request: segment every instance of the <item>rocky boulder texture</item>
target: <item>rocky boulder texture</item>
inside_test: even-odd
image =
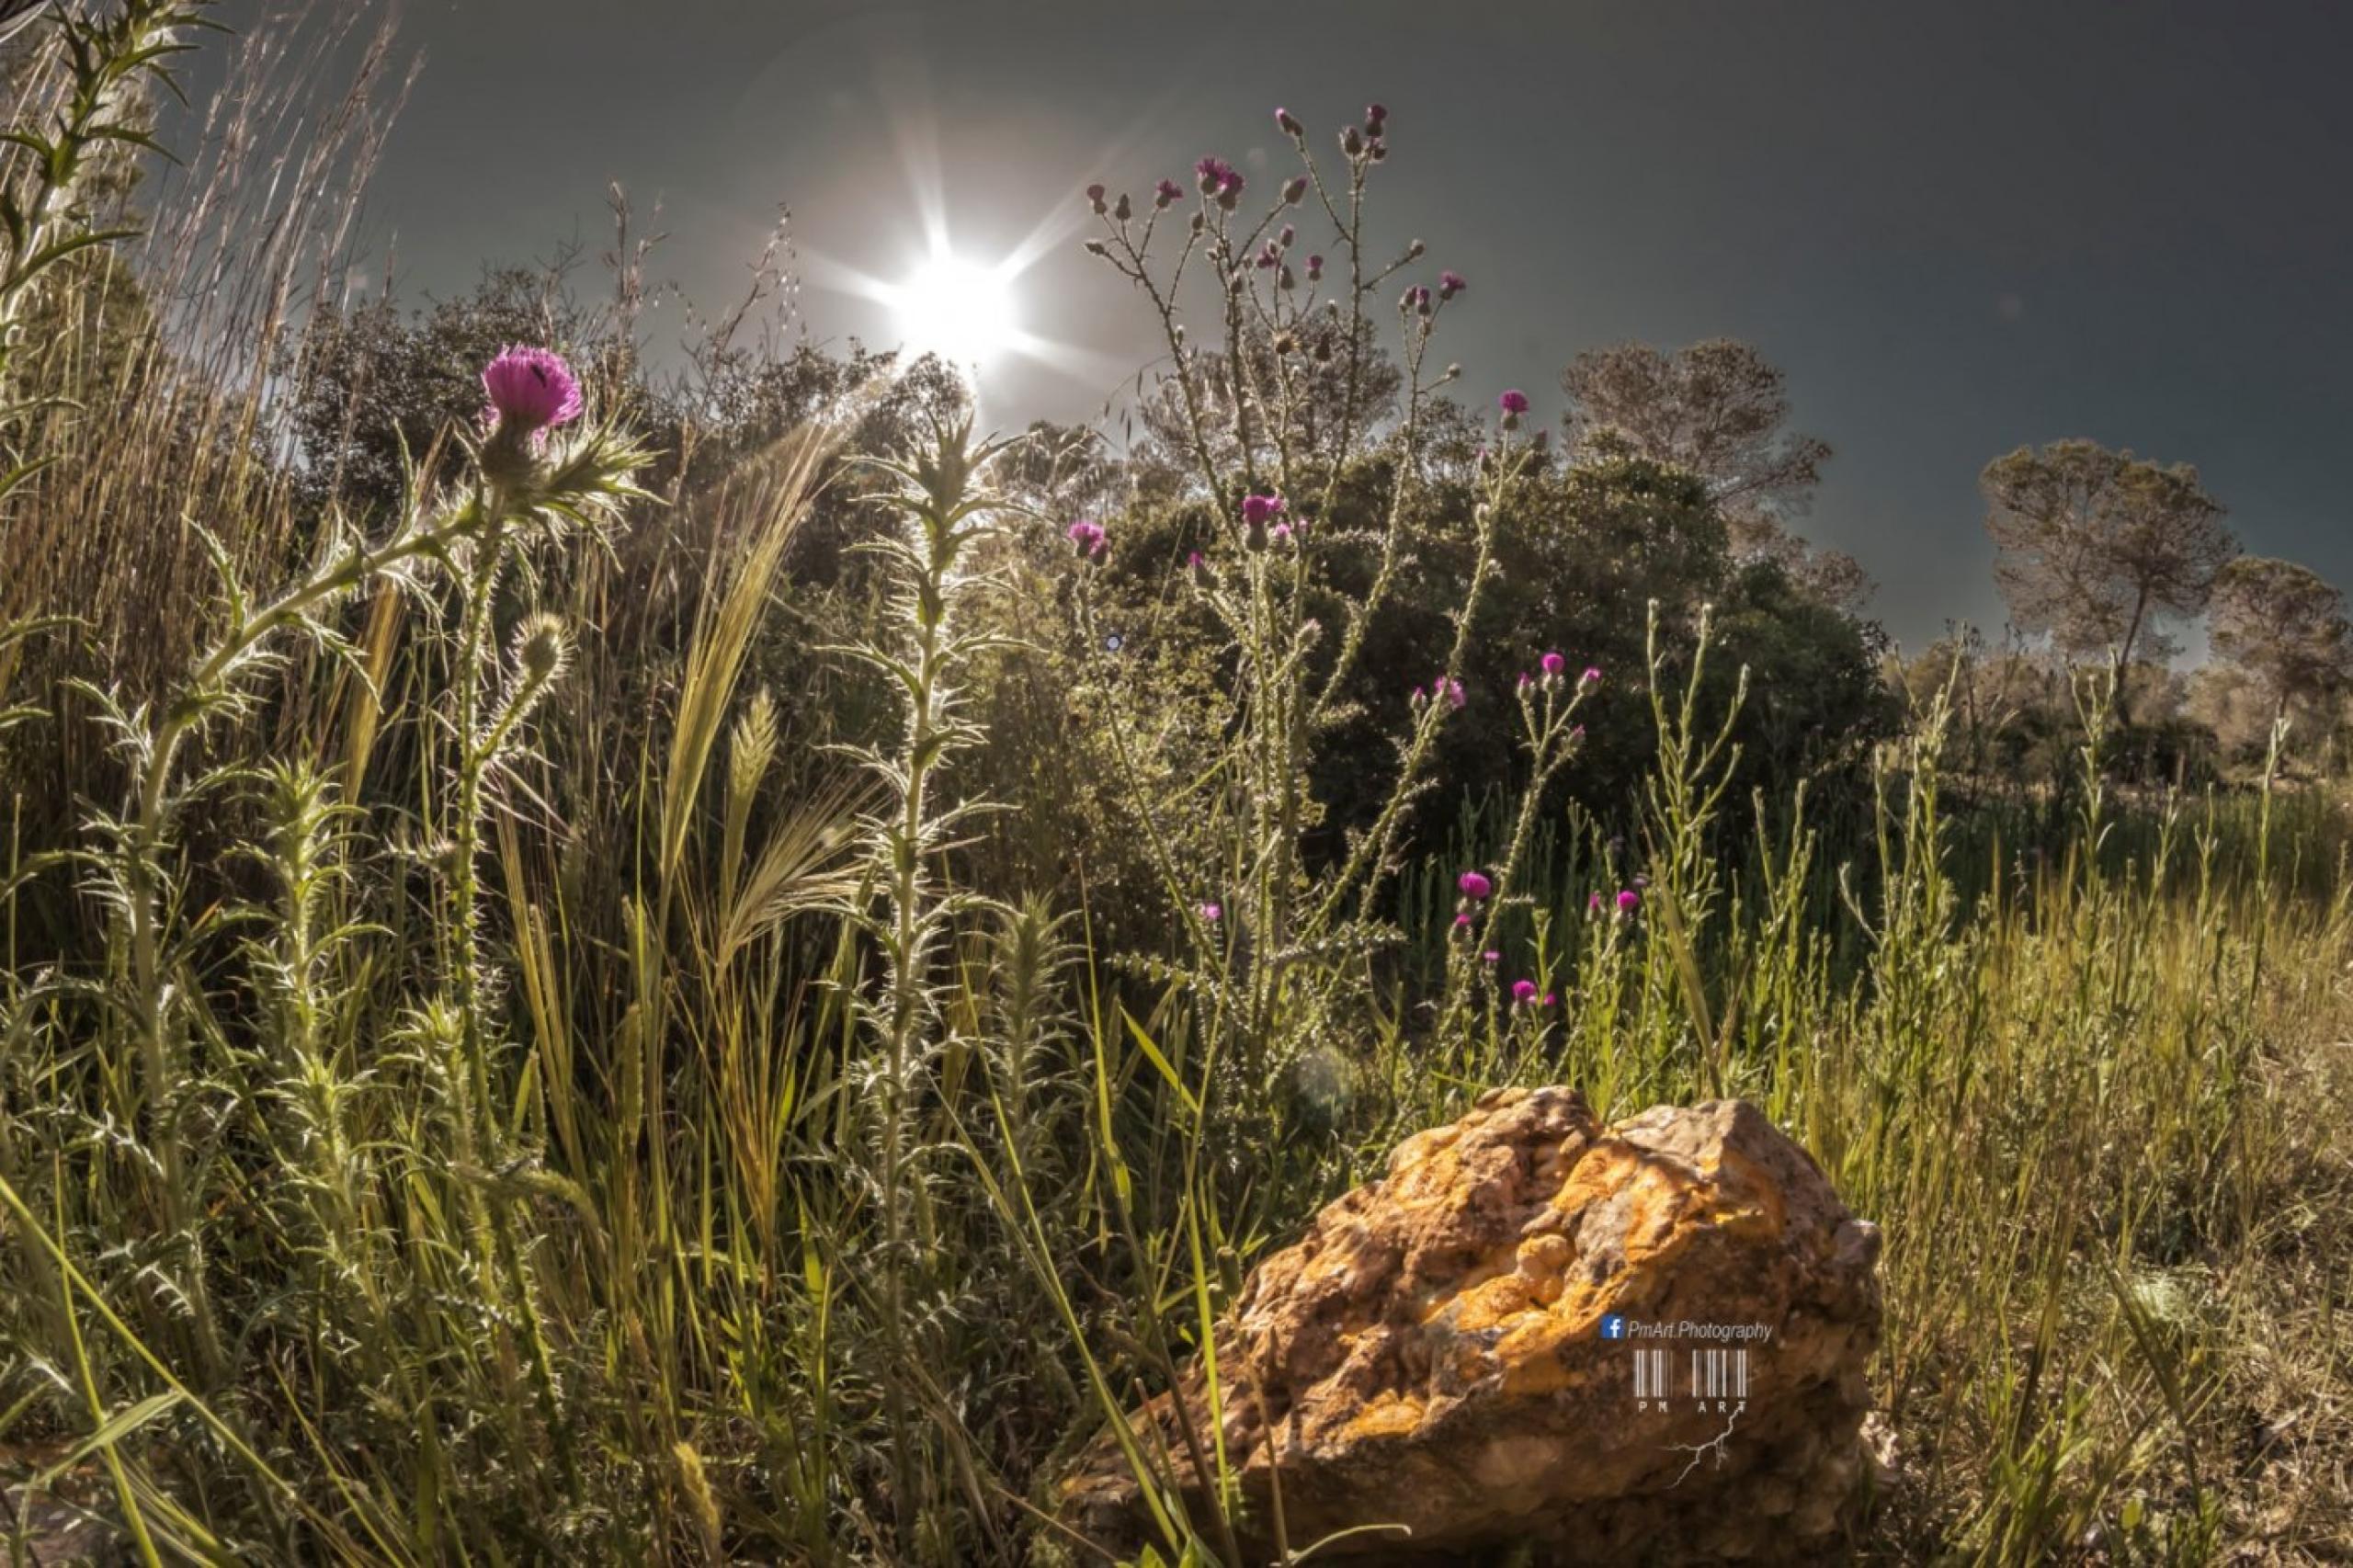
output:
[[[1410,1137],[1392,1153],[1387,1175],[1328,1205],[1296,1244],[1262,1260],[1216,1335],[1224,1453],[1238,1487],[1237,1544],[1253,1562],[1277,1555],[1276,1517],[1292,1551],[1344,1530],[1316,1559],[1400,1562],[1667,1563],[1819,1562],[1836,1558],[1862,1491],[1868,1361],[1879,1339],[1878,1230],[1850,1215],[1813,1161],[1750,1105],[1731,1101],[1654,1108],[1605,1128],[1572,1090],[1492,1091],[1461,1121]],[[1146,1456],[1167,1456],[1173,1486],[1207,1540],[1218,1540],[1190,1454],[1214,1452],[1207,1382],[1200,1365],[1131,1419]],[[1108,1432],[1086,1449],[1062,1488],[1063,1520],[1097,1543],[1125,1552],[1150,1539],[1135,1478]]]

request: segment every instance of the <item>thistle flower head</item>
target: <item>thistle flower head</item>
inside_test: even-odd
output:
[[[1493,894],[1492,880],[1480,871],[1470,869],[1462,871],[1458,878],[1458,888],[1465,897],[1474,902],[1483,901]]]
[[[1481,955],[1482,961],[1487,964],[1492,965],[1499,962],[1501,956],[1499,950],[1491,949],[1483,951]]]
[[[1630,915],[1638,909],[1642,901],[1640,893],[1632,888],[1620,889],[1616,897],[1616,906],[1620,915]]]
[[[1245,525],[1255,528],[1263,527],[1283,515],[1287,508],[1286,501],[1279,494],[1252,494],[1245,497],[1242,506],[1243,519]]]
[[[1064,531],[1064,536],[1074,546],[1082,557],[1099,559],[1106,551],[1106,533],[1104,528],[1093,519],[1082,518],[1071,524]]]
[[[1308,278],[1312,281],[1320,280],[1324,263],[1324,257],[1319,254],[1311,254],[1307,258],[1306,267]]]
[[[1467,280],[1460,274],[1451,270],[1442,270],[1439,277],[1438,293],[1441,301],[1450,300],[1467,289]]]
[[[1285,133],[1296,138],[1303,135],[1303,126],[1287,108],[1279,107],[1273,111],[1278,127]]]
[[[1579,678],[1580,687],[1589,687],[1598,683],[1602,677],[1602,672],[1597,667],[1588,666],[1582,673]]]
[[[1517,389],[1510,389],[1501,393],[1498,398],[1498,406],[1506,415],[1514,417],[1526,414],[1531,405],[1526,392]]]
[[[1548,651],[1540,656],[1540,664],[1543,676],[1550,681],[1557,681],[1563,675],[1565,668],[1565,657],[1557,651]]]
[[[1304,197],[1309,187],[1309,180],[1304,175],[1292,177],[1283,187],[1283,199],[1287,205],[1297,205]]]
[[[1173,180],[1164,177],[1157,182],[1154,196],[1154,206],[1159,209],[1164,209],[1182,199],[1183,189]]]
[[[1090,184],[1086,189],[1086,195],[1092,210],[1097,215],[1103,215],[1107,211],[1106,188],[1101,183]]]
[[[1540,994],[1540,989],[1535,982],[1529,979],[1523,978],[1515,982],[1512,987],[1512,995],[1516,1005],[1525,1006],[1536,1003]]]
[[[1203,922],[1209,924],[1215,924],[1222,920],[1222,903],[1212,901],[1200,903],[1197,908],[1197,914]]]
[[[500,352],[483,371],[482,380],[491,414],[494,415],[500,431],[527,436],[571,422],[584,412],[580,386],[565,360],[549,349],[512,345]]]

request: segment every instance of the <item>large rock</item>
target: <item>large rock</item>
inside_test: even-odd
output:
[[[1545,1088],[1491,1092],[1463,1120],[1410,1137],[1392,1153],[1387,1176],[1328,1205],[1297,1244],[1263,1260],[1217,1335],[1225,1456],[1240,1478],[1240,1544],[1254,1562],[1274,1555],[1275,1482],[1290,1548],[1376,1522],[1410,1528],[1337,1540],[1317,1559],[1466,1562],[1516,1549],[1533,1563],[1816,1562],[1836,1555],[1865,1472],[1858,1431],[1870,1402],[1864,1372],[1880,1334],[1876,1227],[1851,1216],[1811,1158],[1745,1102],[1654,1108],[1605,1129],[1574,1091]],[[1063,1489],[1063,1518],[1099,1544],[1128,1551],[1148,1539],[1134,1480],[1108,1433],[1087,1450]],[[1191,1449],[1212,1449],[1203,1370],[1196,1364],[1180,1383],[1186,1421],[1165,1393],[1131,1419],[1145,1455],[1165,1455],[1195,1523],[1214,1541]]]

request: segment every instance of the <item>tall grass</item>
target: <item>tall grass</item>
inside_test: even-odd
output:
[[[1885,1228],[1888,1335],[1873,1373],[1893,1455],[1863,1553],[1891,1560],[2322,1560],[2353,1551],[2346,1299],[2353,1184],[2346,977],[2353,939],[2330,801],[2316,790],[2118,801],[2092,705],[2075,786],[2034,822],[1957,805],[1932,703],[1856,801],[1728,798],[1733,714],[1704,701],[1699,663],[1606,674],[1646,690],[1660,766],[1620,832],[1552,809],[1544,782],[1576,765],[1581,681],[1547,673],[1516,694],[1529,790],[1461,817],[1453,853],[1430,860],[1427,768],[1481,614],[1484,548],[1456,607],[1456,656],[1397,714],[1387,797],[1365,834],[1318,859],[1305,762],[1340,718],[1332,694],[1393,580],[1438,308],[1409,295],[1397,324],[1408,375],[1369,594],[1315,616],[1329,496],[1372,439],[1358,359],[1397,265],[1361,253],[1373,153],[1362,131],[1300,191],[1342,233],[1326,372],[1252,346],[1319,329],[1259,253],[1276,226],[1208,196],[1171,262],[1139,223],[1103,241],[1172,332],[1168,394],[1231,537],[1171,591],[1199,594],[1226,637],[1211,772],[1166,784],[1134,666],[1104,657],[1086,547],[1035,549],[991,497],[991,449],[951,423],[894,459],[899,521],[871,538],[886,585],[850,649],[785,651],[878,670],[898,725],[856,756],[815,752],[761,682],[795,532],[839,469],[844,425],[808,429],[705,487],[638,494],[646,454],[611,423],[535,453],[422,453],[408,505],[369,536],[303,509],[277,463],[266,362],[292,343],[299,266],[272,262],[234,330],[158,322],[136,390],[43,369],[79,406],[28,414],[8,438],[54,462],[2,503],[12,557],[52,563],[12,579],[0,709],[20,812],[0,897],[0,1489],[20,1558],[38,1508],[82,1507],[142,1562],[1009,1562],[1098,1556],[1055,1518],[1059,1468],[1107,1424],[1140,1478],[1161,1560],[1229,1561],[1283,1520],[1244,1519],[1215,1419],[1165,1452],[1122,1414],[1177,1379],[1253,1261],[1415,1131],[1504,1083],[1574,1082],[1608,1115],[1710,1095],[1751,1097],[1814,1151],[1850,1205]],[[960,788],[987,733],[964,700],[1002,642],[1067,642],[1113,804],[1161,887],[1164,942],[1108,951],[1086,885],[979,886],[961,840],[1006,806]],[[358,108],[271,198],[234,165],[158,205],[214,241],[284,209],[313,261],[342,242],[313,198],[374,143]],[[1500,427],[1465,536],[1482,540],[1533,449]],[[1210,277],[1222,358],[1188,349],[1168,266]],[[159,403],[245,437],[223,445],[137,435]],[[1300,418],[1311,372],[1341,388],[1336,425]],[[1067,582],[1009,616],[990,604],[1016,576]],[[78,643],[24,618],[106,607]],[[1215,1483],[1196,1512],[1178,1502],[1175,1460]],[[201,392],[209,352],[243,369]]]

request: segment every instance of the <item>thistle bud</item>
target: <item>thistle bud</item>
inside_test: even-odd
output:
[[[1368,142],[1367,154],[1372,162],[1377,163],[1384,160],[1388,151],[1385,142],[1377,138]]]
[[[1108,257],[1108,247],[1101,240],[1090,239],[1084,243],[1084,248],[1086,254],[1098,257]]]
[[[1356,126],[1352,125],[1344,130],[1341,138],[1341,144],[1345,154],[1352,159],[1361,156],[1365,145],[1363,137]]]
[[[1388,111],[1383,104],[1375,101],[1368,106],[1365,114],[1365,120],[1368,131],[1374,135],[1380,134],[1384,125]]]
[[[1093,212],[1099,216],[1106,212],[1107,207],[1105,199],[1106,187],[1098,182],[1086,187],[1086,194]]]
[[[551,614],[539,613],[527,617],[517,627],[513,645],[514,659],[525,677],[536,684],[544,684],[559,676],[568,665],[570,654],[569,635],[563,622]]]
[[[1405,253],[1405,260],[1410,261],[1419,258],[1426,252],[1426,244],[1421,239],[1416,238],[1410,242]]]
[[[1279,275],[1279,286],[1286,290],[1294,290],[1296,280],[1291,267],[1287,264],[1281,267]]]
[[[1303,128],[1301,122],[1285,108],[1279,107],[1275,109],[1275,118],[1279,126],[1285,133],[1296,138],[1303,136]]]
[[[1324,257],[1317,254],[1312,254],[1307,257],[1306,267],[1307,277],[1311,282],[1321,281],[1324,266]]]
[[[1113,207],[1112,215],[1119,222],[1127,222],[1134,213],[1130,196],[1123,192],[1117,199]]]
[[[1283,188],[1283,197],[1286,204],[1296,205],[1301,201],[1308,189],[1309,182],[1304,175],[1295,176],[1286,183]]]

